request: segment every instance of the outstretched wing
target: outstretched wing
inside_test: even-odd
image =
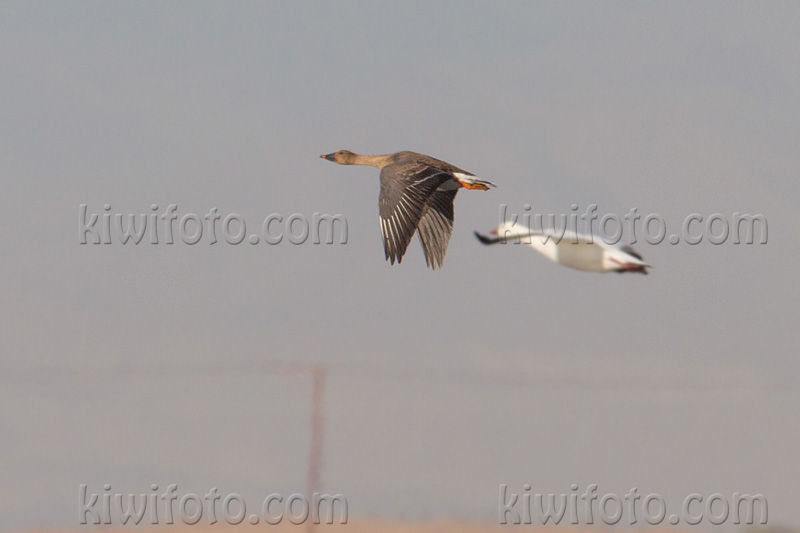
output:
[[[401,165],[395,164],[383,168],[380,176],[381,186],[379,198],[379,216],[386,259],[393,263],[400,262],[419,223],[429,198],[440,185],[452,177],[448,172],[425,165]]]
[[[453,231],[454,213],[453,203],[458,189],[450,190],[436,190],[429,198],[424,207],[418,226],[418,235],[422,245],[427,265],[434,269],[442,266],[449,241]]]

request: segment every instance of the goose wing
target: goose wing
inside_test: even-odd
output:
[[[643,261],[643,259],[642,255],[637,252],[632,246],[628,245],[623,245],[621,248],[622,251],[641,261]]]
[[[450,190],[437,190],[429,198],[424,207],[418,227],[418,236],[422,245],[427,265],[434,269],[442,266],[449,241],[453,231],[454,213],[453,203],[458,189]]]
[[[392,263],[401,261],[411,239],[419,224],[429,199],[440,185],[452,177],[450,172],[413,161],[406,164],[395,164],[384,167],[380,175],[379,216],[386,259]]]

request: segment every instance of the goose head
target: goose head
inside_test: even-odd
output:
[[[348,150],[339,150],[329,154],[324,154],[319,157],[339,164],[347,165],[355,164],[356,158],[356,154]]]

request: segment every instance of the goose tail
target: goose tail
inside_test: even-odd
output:
[[[458,172],[454,172],[453,175],[456,181],[463,187],[468,189],[487,190],[492,187],[497,187],[494,183],[488,180],[480,179],[474,176]]]

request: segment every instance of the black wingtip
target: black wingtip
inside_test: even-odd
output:
[[[474,234],[478,240],[482,243],[486,245],[497,243],[500,239],[496,237],[490,237],[486,235],[484,235],[474,230]]]

